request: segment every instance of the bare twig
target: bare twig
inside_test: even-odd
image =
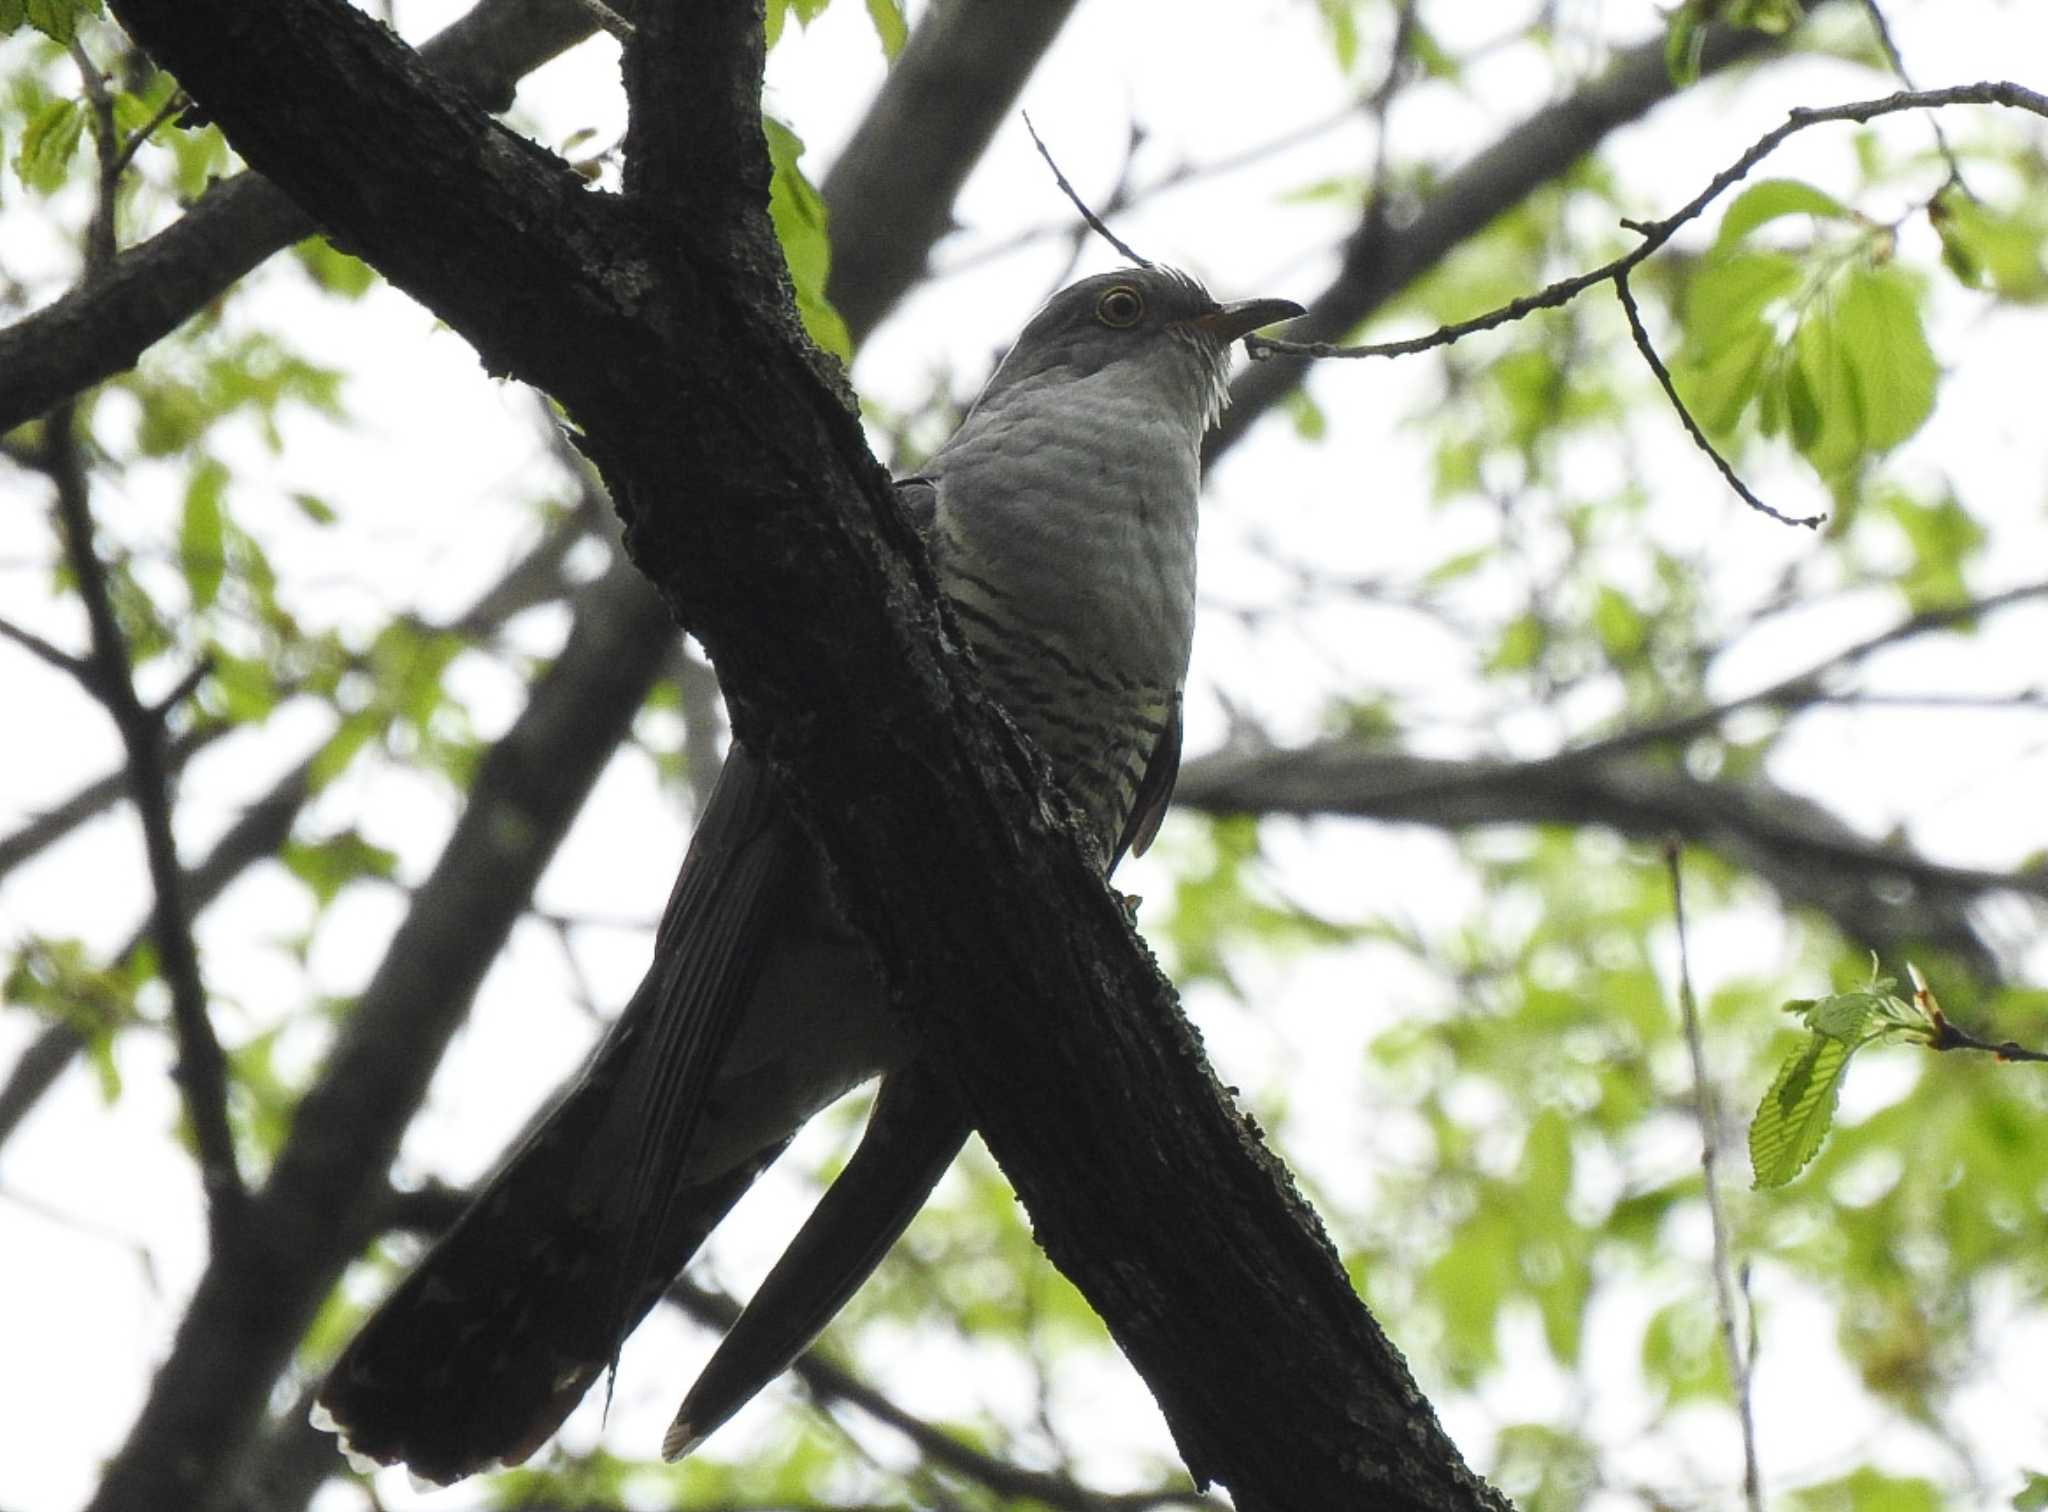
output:
[[[0,637],[12,641],[48,665],[90,686],[94,673],[89,663],[55,645],[39,635],[4,619],[0,619]]]
[[[1932,1035],[1925,1041],[1931,1049],[1941,1052],[1963,1049],[1992,1053],[2000,1061],[2015,1062],[2048,1063],[2048,1053],[2024,1047],[2013,1041],[1989,1042],[1957,1027],[1945,1014],[1919,970],[1909,964],[1908,969],[1913,982],[1915,1002],[1932,1027]]]
[[[578,4],[605,31],[622,43],[630,41],[635,34],[635,24],[602,0],[578,0]]]
[[[183,894],[184,883],[171,822],[171,802],[162,717],[143,705],[135,690],[126,641],[115,616],[107,573],[93,543],[87,483],[73,431],[73,409],[68,402],[51,414],[46,429],[44,464],[55,487],[67,554],[91,628],[92,687],[119,732],[127,758],[130,789],[140,819],[153,891],[152,930],[160,970],[169,990],[180,1055],[173,1072],[193,1131],[203,1183],[208,1196],[210,1232],[216,1254],[230,1241],[246,1199],[227,1118],[227,1066],[208,1015],[207,1000]]]
[[[1152,261],[1144,257],[1113,232],[1081,197],[1063,173],[1026,113],[1022,113],[1023,121],[1038,151],[1052,172],[1059,187],[1083,217],[1089,227],[1137,266],[1152,267]]]
[[[1888,21],[1878,0],[1862,0],[1863,8],[1894,75],[1908,90],[1916,87],[1890,29]],[[1952,187],[1971,198],[1975,197],[1964,178],[1959,161],[1938,118],[1932,118],[1929,123],[1939,151],[1949,170],[1942,190]],[[1942,191],[1936,190],[1937,199]]]
[[[1675,837],[1664,844],[1664,858],[1670,879],[1678,945],[1679,993],[1683,1031],[1691,1062],[1694,1087],[1694,1114],[1701,1132],[1703,1181],[1712,1235],[1712,1275],[1719,1328],[1733,1388],[1744,1449],[1744,1494],[1750,1512],[1762,1512],[1764,1507],[1751,1398],[1751,1360],[1739,1341],[1735,1290],[1730,1266],[1727,1227],[1718,1180],[1718,1120],[1690,975],[1689,955],[1682,885],[1682,845]]]
[[[1827,520],[1825,515],[1798,517],[1788,516],[1764,502],[1748,487],[1703,431],[1684,403],[1667,368],[1656,351],[1645,327],[1625,271],[1615,274],[1614,287],[1625,314],[1635,346],[1652,371],[1689,436],[1710,459],[1734,492],[1755,510],[1780,523],[1816,529]]]
[[[30,818],[20,829],[0,839],[0,878],[34,858],[119,802],[128,791],[126,772],[119,769],[86,785],[71,796]],[[228,733],[231,726],[202,719],[174,735],[167,744],[165,755],[167,772],[175,775],[194,754]]]
[[[98,168],[96,202],[87,230],[85,256],[88,279],[112,263],[116,250],[115,218],[119,178],[127,158],[123,157],[114,118],[112,100],[106,88],[106,80],[81,43],[74,38],[69,51],[79,71],[88,106],[88,119],[93,137]]]

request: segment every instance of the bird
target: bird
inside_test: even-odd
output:
[[[963,1145],[971,1126],[892,1010],[858,939],[833,908],[821,860],[764,759],[736,741],[706,804],[658,926],[649,971],[579,1073],[509,1153],[455,1222],[365,1323],[325,1375],[311,1414],[360,1468],[404,1463],[417,1479],[439,1484],[526,1459],[551,1437],[727,1212],[812,1114],[858,1084],[882,1077],[860,1146],[715,1351],[662,1441],[665,1459],[685,1455],[796,1358],[879,1263]],[[1201,441],[1225,404],[1233,343],[1304,311],[1283,298],[1219,303],[1194,276],[1148,262],[1084,278],[1055,293],[1026,324],[946,443],[896,488],[990,693],[1039,750],[1104,873],[1155,837],[1179,768],[1183,688],[1193,643]]]

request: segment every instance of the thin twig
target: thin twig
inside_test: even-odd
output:
[[[33,632],[0,618],[0,637],[12,641],[47,664],[90,687],[92,683],[93,670],[90,663],[66,651]]]
[[[111,171],[116,178],[129,166],[138,152],[164,123],[189,106],[191,102],[181,89],[174,88],[150,118],[129,135],[112,158]]]
[[[1763,1512],[1764,1505],[1751,1397],[1751,1357],[1741,1348],[1725,1218],[1717,1175],[1718,1121],[1690,975],[1686,921],[1682,888],[1681,843],[1676,838],[1665,841],[1664,856],[1671,884],[1678,945],[1679,993],[1683,1031],[1690,1058],[1694,1089],[1694,1115],[1701,1131],[1703,1182],[1712,1235],[1712,1276],[1719,1327],[1735,1396],[1744,1452],[1744,1494],[1750,1512]]]
[[[88,487],[73,431],[74,413],[68,401],[50,414],[46,427],[44,467],[55,487],[66,552],[90,625],[95,692],[118,730],[127,757],[129,784],[142,829],[154,898],[151,927],[160,970],[169,990],[179,1053],[173,1073],[191,1123],[209,1208],[209,1226],[215,1254],[231,1241],[246,1200],[227,1116],[227,1066],[210,1021],[171,822],[171,805],[162,720],[143,705],[134,688],[128,647],[114,612],[109,577],[93,543]]]
[[[1708,456],[1733,491],[1755,510],[1780,523],[1817,529],[1827,518],[1824,514],[1800,517],[1786,515],[1763,501],[1745,483],[1700,427],[1681,398],[1670,373],[1657,352],[1644,325],[1625,270],[1614,277],[1614,287],[1627,319],[1634,345],[1654,374],[1683,426],[1696,445]]]
[[[107,90],[105,78],[79,41],[73,38],[69,50],[82,80],[98,166],[96,200],[87,231],[85,254],[87,277],[111,264],[116,251],[115,219],[118,185],[123,163],[110,94]]]
[[[1908,90],[1916,87],[1890,29],[1888,21],[1878,0],[1862,0],[1863,8],[1894,75]],[[1975,197],[1964,178],[1959,161],[1938,118],[1929,121],[1937,147],[1948,168],[1947,180],[1935,197],[1952,186],[1971,199]]]
[[[1028,113],[1021,113],[1025,126],[1040,154],[1053,174],[1058,186],[1083,217],[1088,226],[1137,266],[1152,267],[1152,261],[1144,257],[1113,232],[1081,197],[1066,177],[1032,123]]]

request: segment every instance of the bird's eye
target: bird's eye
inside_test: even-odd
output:
[[[1135,325],[1143,318],[1145,308],[1143,298],[1135,288],[1127,285],[1117,285],[1104,292],[1097,304],[1097,318],[1105,325],[1115,329],[1124,329]]]

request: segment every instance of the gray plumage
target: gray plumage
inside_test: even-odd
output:
[[[863,1145],[707,1367],[662,1446],[683,1454],[771,1378],[824,1324],[894,1242],[969,1131],[938,1078],[917,1063],[853,938],[829,907],[819,861],[758,758],[736,745],[698,827],[659,929],[650,972],[578,1079],[489,1180],[477,1200],[346,1349],[321,1389],[314,1421],[339,1431],[350,1454],[443,1482],[527,1456],[551,1434],[735,1200],[813,1112],[862,1080],[886,1074]],[[1219,306],[1191,277],[1147,267],[1087,278],[1054,296],[1029,323],[951,439],[900,489],[994,694],[1043,752],[1105,867],[1151,840],[1179,761],[1181,692],[1193,636],[1199,442],[1222,404],[1231,342],[1300,310],[1281,300]]]

